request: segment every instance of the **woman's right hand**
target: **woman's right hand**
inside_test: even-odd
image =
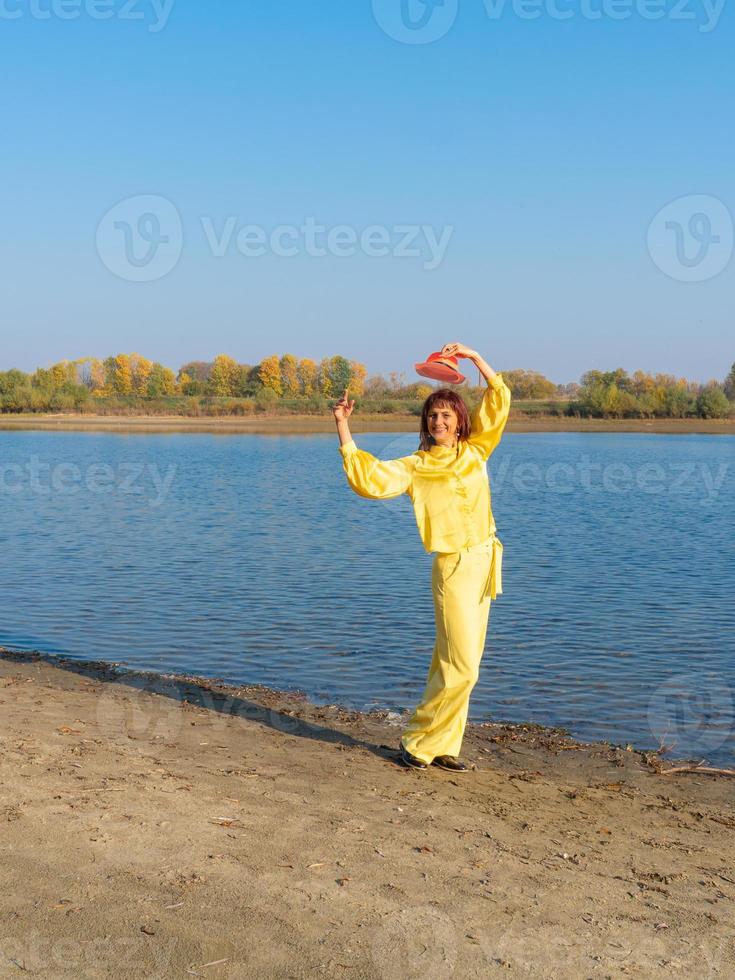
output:
[[[351,415],[354,409],[355,401],[348,398],[348,389],[346,388],[342,397],[333,407],[333,411],[336,422],[347,420]]]

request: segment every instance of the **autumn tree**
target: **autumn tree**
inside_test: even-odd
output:
[[[321,360],[318,368],[317,377],[317,384],[319,392],[323,395],[329,397],[334,393],[333,383],[331,375],[331,359],[326,357]]]
[[[650,374],[640,370],[634,372],[631,381],[631,387],[634,394],[639,397],[644,396],[650,396],[654,394],[657,386],[656,379]]]
[[[173,371],[157,362],[151,364],[147,382],[147,386],[145,394],[150,398],[158,398],[168,396],[175,395],[177,391],[177,384],[176,377]]]
[[[72,361],[64,360],[53,365],[50,370],[50,375],[53,388],[58,389],[62,387],[66,384],[76,384],[76,368]]]
[[[190,361],[180,367],[179,372],[179,379],[184,373],[193,381],[208,382],[210,377],[213,366],[213,362],[199,361]]]
[[[353,360],[349,362],[350,368],[350,376],[349,385],[350,393],[357,396],[364,395],[367,370],[364,364]]]
[[[104,388],[105,382],[105,369],[103,363],[99,359],[92,357],[78,358],[74,363],[75,367],[76,382],[93,392],[97,392]]]
[[[539,372],[520,369],[503,371],[503,378],[515,399],[546,399],[555,396],[557,385]]]
[[[210,375],[209,382],[213,395],[220,397],[229,397],[233,395],[239,371],[239,367],[236,361],[228,355],[220,354],[215,358]]]
[[[124,353],[106,358],[104,362],[105,374],[105,388],[109,393],[117,395],[130,395],[133,390],[133,374],[129,356]]]
[[[284,354],[280,360],[280,373],[283,393],[288,396],[296,396],[300,394],[300,384],[298,372],[298,362],[294,355],[290,354]]]
[[[179,370],[177,377],[177,383],[182,394],[186,395],[200,393],[199,391],[194,392],[193,388],[203,383],[194,381],[186,372]]]
[[[11,369],[4,372],[0,372],[0,395],[4,395],[20,388],[26,388],[30,386],[32,379],[29,375],[17,369]]]
[[[148,385],[153,365],[151,361],[137,353],[131,353],[129,357],[132,376],[132,385],[134,394],[144,397],[148,394]]]
[[[260,381],[264,389],[271,390],[279,397],[283,394],[283,382],[282,384],[280,361],[278,355],[273,355],[266,358],[260,363],[258,373]]]
[[[312,360],[307,358],[299,360],[297,368],[301,391],[307,396],[313,394],[317,387],[318,379],[318,371],[316,363]]]

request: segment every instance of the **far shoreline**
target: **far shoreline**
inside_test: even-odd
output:
[[[0,414],[0,431],[77,431],[135,433],[158,433],[267,434],[278,435],[336,433],[332,417],[313,415],[277,415],[196,417],[133,415],[129,416],[69,414],[54,414]],[[667,434],[702,434],[735,435],[735,419],[601,419],[554,416],[535,417],[511,414],[505,431],[530,433],[615,432]],[[375,414],[353,417],[351,427],[355,435],[376,432],[418,432],[418,417],[408,414]]]

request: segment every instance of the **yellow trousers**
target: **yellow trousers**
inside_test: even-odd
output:
[[[502,543],[493,535],[487,541],[455,553],[437,553],[432,564],[432,586],[436,624],[436,640],[426,686],[421,700],[409,720],[400,740],[407,751],[427,764],[440,755],[459,756],[466,725],[471,691],[478,680],[480,663],[484,650],[491,602],[502,590]]]

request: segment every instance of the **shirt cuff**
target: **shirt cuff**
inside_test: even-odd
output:
[[[353,438],[347,443],[338,447],[341,454],[343,458],[358,451],[358,448]]]
[[[496,373],[493,378],[488,384],[491,387],[497,390],[505,386],[505,383],[501,373]]]

